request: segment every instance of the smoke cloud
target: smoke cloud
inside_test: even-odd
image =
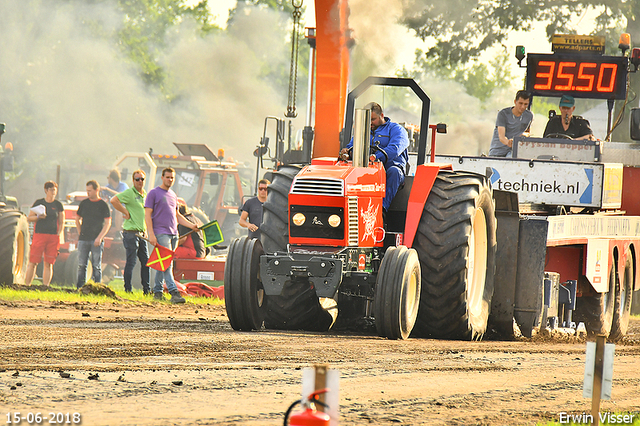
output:
[[[42,195],[42,182],[56,178],[56,167],[61,166],[61,197],[71,190],[84,189],[85,180],[94,179],[106,184],[106,173],[118,156],[128,151],[145,152],[152,148],[155,153],[177,153],[172,143],[206,143],[214,150],[224,148],[227,156],[254,166],[253,151],[261,136],[265,115],[283,115],[287,94],[282,82],[264,81],[265,65],[269,70],[289,69],[289,29],[280,30],[282,22],[291,18],[267,8],[248,7],[239,11],[229,29],[202,38],[197,33],[196,23],[186,20],[172,32],[160,63],[170,76],[171,91],[178,96],[172,103],[165,102],[158,91],[143,84],[134,67],[126,62],[109,36],[119,31],[123,18],[110,2],[58,2],[50,0],[0,1],[0,58],[2,102],[0,106],[0,122],[7,122],[7,132],[1,141],[14,143],[17,172],[6,185],[8,194],[16,196],[25,205]],[[475,155],[488,150],[497,111],[511,104],[512,93],[497,94],[489,103],[482,103],[466,94],[461,86],[453,82],[421,81],[421,85],[431,98],[431,123],[446,122],[450,133],[438,136],[437,152]],[[398,23],[404,8],[401,0],[389,1],[378,7],[365,0],[350,0],[350,23],[356,41],[351,60],[351,88],[370,75],[392,76],[397,72],[400,49],[408,40],[406,28]],[[394,107],[419,117],[419,110],[409,102],[401,102],[379,90],[361,101],[377,101],[386,109]],[[304,114],[300,114],[295,127],[302,128]],[[303,96],[299,96],[298,111],[304,111]]]
[[[449,125],[447,134],[437,136],[436,154],[478,155],[488,152],[498,110],[510,105],[511,101],[503,105],[501,101],[513,99],[513,93],[496,93],[494,99],[484,103],[466,93],[462,85],[452,81],[441,81],[426,80],[418,82],[431,100],[430,124],[441,122]],[[372,2],[364,0],[350,0],[349,26],[353,28],[356,44],[352,51],[351,68],[351,83],[353,88],[369,75],[394,76],[401,67],[398,60],[405,43],[412,42],[405,27],[399,23],[405,7],[402,0],[387,1],[382,5],[375,6]],[[378,102],[388,111],[400,112],[398,117],[389,116],[394,121],[410,121],[414,124],[419,124],[420,111],[417,98],[409,90],[406,97],[392,96],[389,90],[380,90],[371,88],[358,103],[363,105],[370,101]],[[409,118],[413,115],[413,121]]]
[[[13,143],[18,177],[7,183],[7,193],[18,197],[21,203],[28,204],[41,195],[43,181],[56,178],[56,166],[61,170],[61,198],[68,191],[84,189],[85,179],[95,179],[106,184],[105,173],[123,152],[146,152],[152,147],[155,153],[177,154],[171,142],[206,143],[213,149],[225,148],[227,158],[255,163],[251,154],[259,140],[265,116],[283,114],[287,93],[261,77],[264,55],[269,55],[269,65],[277,68],[288,62],[286,41],[276,27],[282,15],[269,9],[246,8],[237,18],[232,29],[202,38],[197,36],[195,23],[186,20],[169,36],[169,48],[160,60],[169,75],[176,101],[166,103],[157,90],[145,86],[133,67],[124,61],[121,54],[108,36],[118,31],[123,16],[107,2],[94,4],[66,3],[44,0],[0,1],[0,49],[1,89],[0,120],[8,125],[1,141]]]

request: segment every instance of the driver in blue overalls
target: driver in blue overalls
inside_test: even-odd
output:
[[[378,148],[372,150],[372,154],[374,154],[377,161],[383,162],[386,172],[386,189],[385,196],[383,200],[383,208],[386,213],[400,186],[404,183],[407,168],[409,143],[407,131],[403,127],[384,116],[381,106],[377,103],[371,102],[364,107],[371,110],[371,146]],[[353,138],[348,145],[342,149],[341,154],[348,154],[353,145]]]

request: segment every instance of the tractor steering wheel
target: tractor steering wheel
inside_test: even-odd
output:
[[[384,163],[385,165],[388,160],[388,155],[383,149],[379,147],[379,143],[374,144],[370,145],[372,155],[373,154],[377,153],[375,152],[380,152],[383,154],[384,158]],[[347,161],[352,158],[353,147],[349,148],[346,153],[340,153],[338,157],[338,161]]]
[[[379,143],[377,142],[376,144],[372,144],[371,147],[371,153],[374,154],[377,152],[381,152],[385,158],[383,164],[387,164],[385,163],[389,161],[388,155],[383,149],[379,147]]]
[[[565,134],[561,133],[552,133],[545,136],[547,138],[553,138],[568,139],[572,139],[571,137]]]
[[[349,148],[347,148],[347,152],[344,153],[340,152],[338,156],[338,161],[347,161],[352,158],[353,147]]]

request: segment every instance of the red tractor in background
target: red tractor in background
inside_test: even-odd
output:
[[[244,195],[252,193],[251,186],[252,171],[241,164],[230,159],[225,159],[223,149],[215,153],[205,144],[173,143],[181,154],[125,153],[113,165],[121,171],[124,180],[135,170],[142,169],[148,177],[144,186],[147,192],[160,184],[162,170],[167,167],[173,167],[177,173],[173,189],[179,197],[184,198],[191,210],[204,224],[216,219],[220,225],[225,241],[229,241],[247,232],[238,224],[239,212]],[[178,281],[197,281],[211,284],[223,280],[225,243],[216,252],[204,259],[174,259],[174,278]],[[133,274],[134,287],[138,285],[138,280],[134,278],[140,275],[135,267]],[[126,255],[122,249],[122,260]]]
[[[164,168],[171,167],[176,170],[176,180],[172,188],[178,196],[184,198],[190,208],[203,223],[216,219],[220,225],[225,239],[229,241],[233,238],[244,234],[246,230],[238,225],[238,213],[244,195],[251,193],[251,170],[232,160],[225,159],[223,149],[215,153],[206,144],[190,144],[174,143],[181,155],[129,152],[122,155],[113,166],[121,171],[123,181],[127,181],[133,171],[140,169],[144,171],[148,177],[144,186],[147,192],[160,184],[160,176]]]
[[[165,167],[173,167],[176,171],[176,181],[173,188],[177,195],[185,199],[193,212],[204,224],[215,218],[220,223],[225,239],[229,240],[242,234],[244,230],[238,226],[238,212],[244,194],[250,192],[251,171],[236,162],[225,160],[222,149],[216,155],[206,144],[184,144],[174,143],[182,155],[145,153],[124,153],[112,167],[120,170],[123,181],[129,184],[131,173],[140,168],[150,177],[145,183],[146,192],[160,184],[160,174]],[[67,195],[67,201],[63,204],[66,215],[64,237],[54,269],[53,282],[71,285],[76,283],[78,259],[77,244],[78,238],[75,221],[78,204],[87,197],[86,191],[76,191]],[[112,225],[106,237],[103,255],[103,281],[109,283],[116,275],[122,275],[126,261],[126,253],[121,241],[122,215],[116,212],[113,215]],[[217,257],[206,259],[175,259],[174,276],[176,280],[185,280],[200,281],[210,284],[223,278],[224,260]],[[139,267],[137,263],[133,273],[133,286],[139,288]],[[108,203],[112,193],[101,193],[101,197]]]

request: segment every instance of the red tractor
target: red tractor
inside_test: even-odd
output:
[[[221,226],[225,239],[229,240],[246,232],[238,223],[238,211],[241,206],[243,196],[251,191],[250,185],[251,171],[235,161],[223,159],[224,151],[220,150],[215,154],[206,144],[174,143],[181,155],[168,154],[138,153],[128,152],[119,157],[113,167],[120,170],[124,179],[137,169],[143,170],[148,176],[145,186],[147,192],[159,185],[162,170],[168,166],[176,170],[176,180],[173,189],[179,197],[183,198],[203,223],[216,219]]]
[[[243,238],[232,241],[227,259],[224,284],[227,314],[235,330],[254,330],[262,327],[280,329],[328,330],[338,318],[340,323],[373,322],[379,335],[393,339],[405,339],[411,335],[456,338],[479,338],[485,333],[493,291],[497,243],[495,205],[491,188],[486,177],[477,173],[452,171],[450,165],[425,164],[427,150],[426,131],[419,136],[416,170],[410,171],[384,218],[382,208],[386,178],[382,163],[369,161],[369,111],[355,110],[355,125],[352,161],[323,157],[314,159],[306,167],[284,166],[274,173],[264,211],[261,240]],[[428,129],[430,99],[413,80],[370,77],[348,95],[342,145],[350,140],[356,98],[372,85],[410,87],[423,103],[421,129]]]

